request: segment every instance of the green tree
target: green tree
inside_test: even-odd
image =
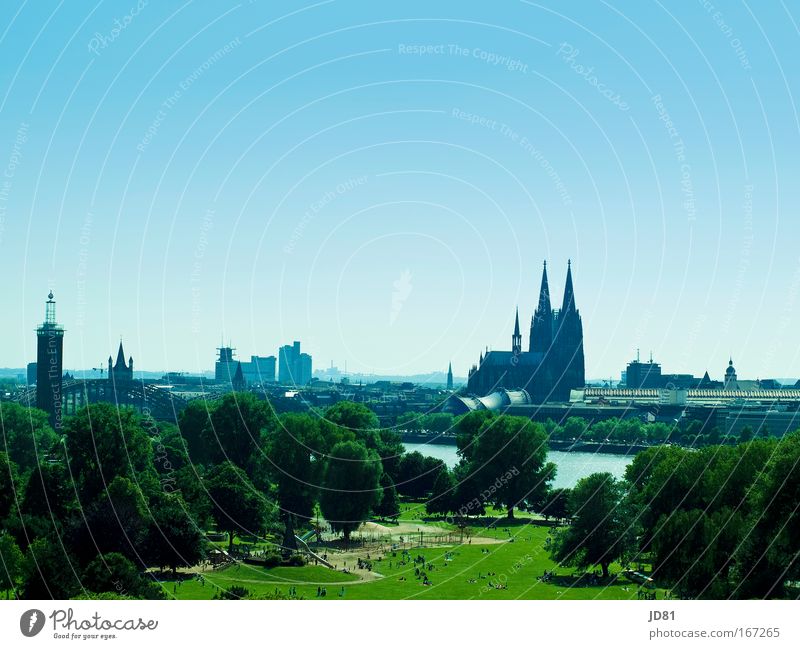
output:
[[[482,492],[483,488],[480,479],[480,475],[472,470],[473,464],[462,458],[453,470],[453,478],[456,485],[451,504],[452,511],[458,519],[469,516],[485,515],[487,502]]]
[[[563,426],[563,434],[565,439],[570,440],[580,439],[585,437],[589,429],[589,424],[585,419],[578,417],[569,417]]]
[[[422,426],[425,430],[436,433],[442,433],[449,432],[452,428],[454,424],[454,415],[447,413],[429,413],[423,416]]]
[[[408,432],[417,433],[422,430],[423,415],[419,412],[410,411],[398,415],[396,423],[396,427],[400,430]]]
[[[355,403],[350,401],[341,401],[327,408],[324,418],[327,422],[343,428],[352,432],[355,436],[355,438],[363,442],[366,436],[378,429],[379,425],[379,421],[376,414],[364,405],[359,403]]]
[[[323,443],[317,419],[307,414],[289,413],[282,416],[279,424],[270,437],[267,450],[272,478],[277,486],[277,496],[284,525],[284,547],[288,550],[296,550],[294,530],[298,521],[307,521],[312,517],[317,496],[317,486],[322,473],[320,469]]]
[[[80,581],[79,564],[72,554],[59,542],[46,538],[40,538],[33,541],[28,548],[24,559],[22,594],[24,599],[69,599],[79,594],[83,590]]]
[[[685,597],[720,599],[729,597],[731,592],[730,570],[734,554],[743,537],[744,527],[743,515],[727,508],[714,511],[705,511],[698,509],[679,509],[661,518],[652,546],[656,561],[655,578],[670,582],[673,590]]]
[[[133,560],[138,560],[141,556],[149,519],[147,501],[138,485],[126,477],[117,476],[108,486],[84,511],[84,515],[75,519],[74,524],[68,535],[69,544],[82,563],[86,563],[99,553],[119,552]]]
[[[81,409],[75,416],[66,419],[64,426],[69,463],[72,475],[77,476],[82,502],[91,501],[118,476],[138,481],[140,474],[147,470],[153,471],[151,440],[140,424],[139,416],[131,408],[123,407],[118,408],[109,403],[97,403]]]
[[[397,489],[400,494],[413,498],[422,498],[432,489],[435,478],[443,464],[441,460],[425,456],[417,451],[410,453],[403,454],[400,460],[397,472]]]
[[[547,518],[552,517],[558,520],[562,520],[568,518],[570,514],[569,502],[571,497],[571,490],[567,488],[560,488],[556,489],[551,489],[548,494],[543,508],[541,508],[541,513]]]
[[[16,509],[18,501],[22,498],[16,464],[9,459],[8,455],[4,452],[0,452],[0,527],[10,513]]]
[[[223,396],[212,412],[202,434],[204,454],[208,456],[212,464],[218,464],[228,460],[247,471],[250,478],[257,482],[262,477],[258,471],[263,459],[263,449],[268,445],[268,436],[276,428],[276,419],[270,404],[251,393],[242,393],[232,392]]]
[[[399,503],[398,494],[393,481],[391,477],[388,473],[384,472],[380,480],[380,485],[382,492],[380,502],[374,506],[374,513],[378,516],[385,519],[396,519],[399,515]]]
[[[558,532],[550,551],[551,557],[562,565],[574,566],[583,569],[599,564],[604,577],[608,577],[609,566],[615,561],[626,557],[633,547],[633,531],[629,526],[632,520],[623,504],[623,486],[610,473],[595,473],[579,481],[572,491],[568,508],[572,513],[572,525]]]
[[[753,427],[748,426],[744,426],[740,432],[739,439],[740,443],[748,442],[753,439],[754,435]]]
[[[375,452],[356,442],[339,442],[331,451],[325,470],[320,505],[322,512],[334,531],[343,533],[345,541],[349,541],[351,532],[358,528],[367,518],[371,510],[381,497],[382,493],[379,482],[382,471],[380,460]]]
[[[456,435],[456,439],[459,456],[467,461],[471,460],[476,442],[481,431],[488,430],[488,424],[495,416],[494,412],[487,410],[473,411],[461,416],[455,421],[454,428]]]
[[[446,466],[442,466],[436,476],[433,487],[431,497],[426,503],[426,510],[428,514],[434,515],[438,514],[445,515],[453,511],[454,509],[453,505],[455,501],[456,483],[452,473]]]
[[[757,598],[775,598],[786,597],[786,583],[800,581],[800,517],[797,512],[800,501],[800,430],[783,437],[774,447],[774,451],[768,459],[765,470],[758,475],[747,498],[747,509],[751,514],[747,524],[746,538],[739,552],[736,570],[734,597]]]
[[[380,428],[377,415],[365,405],[348,401],[340,401],[327,409],[320,423],[320,428],[328,450],[341,441],[357,441],[369,449],[376,451],[383,465],[383,470],[391,475],[395,481],[398,477],[398,464],[404,451],[400,434],[393,430]]]
[[[23,576],[24,558],[21,551],[10,534],[4,533],[0,535],[0,591],[7,590],[7,600],[12,595],[16,598],[16,590]]]
[[[722,431],[718,426],[714,426],[710,431],[708,435],[708,443],[712,445],[716,445],[720,444],[722,437]]]
[[[234,537],[240,533],[259,535],[265,527],[267,509],[263,495],[257,491],[255,487],[244,472],[230,461],[226,461],[213,468],[205,480],[206,485],[212,504],[212,515],[219,529],[229,534],[229,552],[233,551]]]
[[[86,566],[82,578],[82,584],[85,589],[94,593],[110,593],[114,595],[123,597],[127,596],[137,599],[164,599],[164,592],[157,582],[139,572],[131,561],[121,554],[117,553],[108,553],[104,555],[99,555]]]
[[[186,504],[179,494],[163,494],[151,507],[151,517],[143,545],[144,549],[143,553],[146,563],[151,566],[169,566],[174,574],[178,567],[191,567],[197,565],[203,557],[204,535],[193,518]]]
[[[45,463],[35,469],[29,477],[22,505],[22,511],[30,516],[51,517],[64,522],[76,507],[74,487],[68,471],[62,463],[55,464]]]
[[[21,472],[26,472],[46,462],[49,455],[55,447],[57,451],[58,437],[49,425],[47,413],[39,409],[26,407],[13,402],[1,401],[0,406],[0,418],[4,440],[4,444],[0,447],[18,467]]]
[[[209,402],[198,399],[189,402],[179,415],[178,426],[180,434],[185,443],[188,454],[194,463],[205,464],[211,463],[216,451],[216,445],[210,447],[204,432],[211,427],[211,415],[215,407],[215,402]]]
[[[547,435],[542,425],[523,417],[501,415],[486,423],[486,428],[477,437],[470,464],[470,468],[487,501],[499,507],[506,507],[509,519],[514,517],[514,509],[519,506],[542,504],[546,495],[549,483],[555,476],[555,465],[547,462]]]

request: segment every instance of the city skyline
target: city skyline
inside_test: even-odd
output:
[[[587,378],[615,377],[640,347],[674,372],[720,375],[730,355],[745,376],[793,377],[800,374],[795,332],[800,268],[794,242],[798,240],[798,122],[794,105],[797,83],[778,63],[790,59],[795,31],[784,7],[725,7],[716,18],[701,3],[669,8],[633,3],[623,13],[607,5],[579,9],[512,4],[500,16],[487,7],[462,8],[450,19],[434,6],[413,2],[400,7],[357,7],[339,2],[279,9],[255,2],[230,9],[199,7],[175,13],[149,2],[111,39],[117,8],[100,6],[88,17],[76,12],[43,23],[40,14],[25,5],[0,41],[5,95],[0,100],[0,224],[0,250],[15,279],[4,288],[1,365],[23,367],[37,355],[32,331],[41,321],[41,299],[52,288],[66,332],[64,367],[98,367],[122,335],[141,367],[197,372],[209,369],[221,333],[249,354],[274,354],[283,342],[299,339],[319,362],[377,375],[443,372],[451,361],[456,375],[464,376],[482,348],[505,349],[516,311],[533,312],[542,259],[559,268],[572,258],[584,322]]]
[[[277,348],[277,355],[264,356],[258,353],[247,354],[237,355],[237,349],[230,340],[226,343],[222,338],[220,344],[215,349],[218,355],[215,363],[211,367],[190,371],[178,368],[153,368],[137,369],[137,375],[151,375],[163,373],[179,373],[205,375],[221,380],[230,380],[238,365],[249,368],[244,370],[248,383],[254,383],[255,377],[262,378],[261,362],[271,363],[271,368],[265,371],[275,377],[279,377],[280,371],[276,364],[284,351],[293,349],[298,356],[306,357],[310,369],[312,355],[299,353],[300,341],[295,340],[293,345],[282,345]],[[287,381],[276,380],[281,383],[304,384],[308,382],[308,377],[333,372],[342,376],[373,376],[380,379],[389,376],[402,376],[404,375],[378,374],[361,371],[348,371],[345,363],[344,369],[337,366],[331,361],[330,366],[318,367],[311,372],[303,371],[301,381]],[[454,375],[466,388],[467,381],[476,368],[475,363],[463,377],[452,373],[452,362],[448,362],[448,367],[446,371],[434,369],[409,376],[426,376],[431,377],[440,374],[444,377],[442,383],[451,382]],[[538,325],[540,321],[537,317],[543,300],[551,295],[547,279],[547,265],[545,261],[542,283],[535,313],[531,320],[531,333],[530,346],[533,351],[533,333],[534,321]],[[44,323],[38,327],[37,331],[55,322],[56,314],[55,308],[56,304],[54,293],[50,291],[47,297]],[[586,376],[586,382],[619,382],[621,377],[624,384],[624,368],[607,376]],[[104,374],[103,365],[96,367],[64,367],[64,371]],[[123,351],[123,341],[120,337],[116,364],[124,369],[125,361]],[[756,380],[766,379],[785,380],[794,383],[796,377],[788,376],[758,376]],[[17,368],[0,365],[0,369],[25,371],[35,364],[35,360]],[[637,348],[633,357],[626,361],[624,367],[630,362],[640,363],[641,349]],[[720,376],[724,380],[733,365],[732,355]],[[515,325],[514,336],[519,338],[519,308],[515,313]],[[227,356],[226,360],[230,365],[230,369],[220,370],[223,351]],[[571,289],[571,259],[568,265],[568,274],[567,287]],[[112,363],[113,355],[108,356],[108,376],[112,375]],[[703,372],[706,376],[717,377],[714,369],[707,369]],[[133,376],[133,360],[132,355],[129,359],[130,367],[126,370]],[[675,370],[672,374],[682,374],[681,369],[667,366],[667,370]],[[651,349],[648,363],[653,364],[655,360]],[[284,369],[284,374],[291,375],[293,370]],[[487,346],[484,352],[497,351]],[[64,329],[59,322],[62,339]],[[480,354],[482,363],[484,354],[483,350]],[[659,371],[662,364],[659,359],[658,365]]]

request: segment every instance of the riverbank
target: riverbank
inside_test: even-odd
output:
[[[630,456],[638,453],[651,447],[647,445],[610,442],[566,441],[550,440],[548,444],[551,450],[565,452],[596,453]],[[440,434],[429,435],[414,433],[402,433],[402,440],[403,444],[412,444],[446,446],[456,447],[456,439],[454,435]]]

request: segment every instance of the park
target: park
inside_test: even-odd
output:
[[[332,539],[314,548],[336,568],[314,565],[313,557],[306,566],[268,568],[242,560],[226,562],[218,567],[207,564],[199,569],[180,571],[177,579],[167,579],[162,584],[168,596],[178,599],[236,598],[237,591],[252,598],[345,599],[635,599],[647,596],[660,599],[668,596],[666,591],[645,587],[622,574],[622,568],[617,566],[611,577],[604,579],[596,574],[561,568],[549,558],[547,550],[555,525],[540,518],[521,516],[510,522],[502,518],[484,517],[460,528],[445,520],[431,519],[425,515],[424,504],[405,504],[396,525],[386,521],[365,523],[354,536],[348,549]],[[262,546],[255,542],[253,552]]]
[[[130,408],[93,403],[66,419],[63,436],[54,435],[43,412],[8,403],[2,406],[6,451],[0,453],[0,595],[8,599],[660,599],[796,598],[800,581],[798,516],[800,432],[777,438],[749,435],[723,443],[686,444],[685,431],[619,423],[633,440],[663,438],[633,456],[622,477],[598,470],[568,488],[552,486],[558,467],[548,459],[549,441],[565,437],[569,426],[593,435],[589,422],[537,423],[525,418],[479,411],[443,421],[457,439],[458,463],[451,468],[438,459],[405,450],[396,430],[380,427],[376,415],[362,404],[342,401],[322,411],[276,414],[268,401],[247,393],[228,393],[215,402],[195,403],[182,412],[176,424],[155,422]]]

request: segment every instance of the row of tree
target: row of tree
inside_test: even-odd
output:
[[[609,474],[596,474],[582,480],[567,496],[567,512],[573,522],[558,533],[550,551],[555,561],[583,568],[599,565],[606,576],[611,562],[651,564],[653,578],[685,598],[755,598],[786,597],[793,584],[795,595],[800,577],[800,431],[779,439],[757,439],[734,446],[711,446],[697,450],[668,446],[653,448],[638,454],[627,469],[624,480],[617,480]]]
[[[3,445],[0,454],[0,531],[2,559],[0,589],[18,590],[23,597],[65,598],[116,583],[115,591],[138,597],[158,593],[142,575],[147,568],[192,566],[202,559],[207,548],[206,531],[213,528],[227,533],[230,552],[238,535],[272,536],[291,549],[296,528],[310,520],[318,508],[331,526],[347,538],[369,516],[397,517],[399,511],[398,492],[417,497],[429,492],[441,463],[416,453],[405,455],[399,435],[379,428],[375,414],[362,405],[342,401],[322,413],[288,413],[278,418],[268,402],[251,394],[230,393],[215,402],[193,402],[181,414],[175,426],[108,404],[94,404],[65,419],[62,437],[52,432],[44,412],[2,402]],[[100,566],[106,566],[109,579],[99,581]],[[134,574],[143,579],[135,584],[128,578]]]
[[[696,447],[708,445],[727,444],[731,445],[750,440],[756,436],[752,428],[747,426],[743,428],[739,435],[724,435],[719,427],[706,425],[700,420],[671,424],[661,422],[645,423],[636,418],[617,419],[613,418],[592,423],[580,417],[570,417],[561,425],[549,419],[545,424],[545,428],[550,438],[557,441],[579,441],[651,444],[654,445],[668,443]],[[770,436],[768,427],[761,427],[758,437],[766,438]]]

